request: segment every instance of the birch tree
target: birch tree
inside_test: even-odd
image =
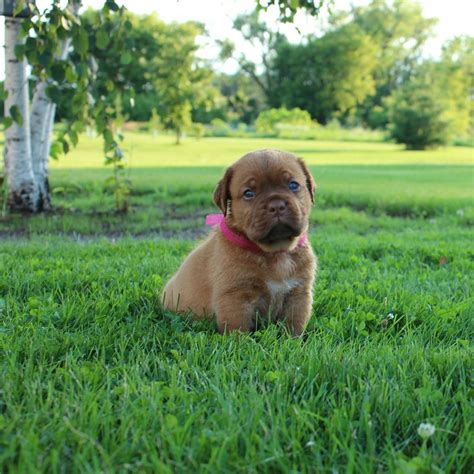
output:
[[[61,153],[67,153],[71,147],[77,144],[79,134],[87,123],[93,121],[97,130],[104,138],[104,151],[107,162],[116,164],[122,160],[123,155],[112,130],[114,111],[92,100],[90,91],[94,80],[94,59],[89,53],[89,39],[78,15],[82,0],[69,0],[66,8],[61,8],[58,0],[52,0],[51,6],[44,11],[39,11],[34,2],[17,1],[14,15],[5,18],[5,123],[4,169],[7,188],[7,205],[12,210],[35,212],[47,210],[51,207],[48,176],[49,155],[56,157]],[[72,92],[71,106],[74,110],[73,119],[68,121],[52,147],[51,140],[57,103],[65,86]],[[98,29],[115,14],[122,15],[124,11],[112,0],[106,0],[97,21]],[[32,79],[35,85],[31,100],[29,96],[29,83]],[[27,62],[31,67],[31,78],[28,74]],[[22,14],[26,6],[30,15]],[[120,22],[114,21],[115,26],[120,28]],[[74,62],[70,57],[73,52]],[[119,43],[112,47],[120,47]],[[116,87],[112,82],[112,90]]]
[[[38,209],[39,193],[33,170],[29,117],[28,81],[25,59],[18,59],[15,53],[15,48],[17,44],[21,46],[23,42],[20,38],[21,24],[22,20],[19,18],[7,17],[5,23],[5,91],[7,95],[5,101],[5,114],[10,126],[5,130],[4,167],[9,189],[8,198],[8,203],[11,208],[19,208],[34,211]]]

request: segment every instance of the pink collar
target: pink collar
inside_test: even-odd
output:
[[[256,253],[261,253],[263,250],[256,244],[245,237],[235,232],[229,228],[225,220],[225,216],[222,214],[211,214],[206,216],[205,224],[209,226],[215,226],[220,225],[222,233],[228,241],[239,247],[250,251]],[[303,234],[300,238],[298,242],[298,246],[302,246],[307,240],[307,235]]]

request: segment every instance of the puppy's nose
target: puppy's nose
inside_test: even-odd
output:
[[[287,202],[281,199],[274,199],[269,202],[267,208],[269,213],[274,216],[278,216],[284,213],[287,207]]]

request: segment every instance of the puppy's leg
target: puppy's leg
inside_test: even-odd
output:
[[[283,312],[283,318],[290,332],[295,336],[300,336],[303,332],[311,316],[313,297],[310,289],[305,289],[291,293],[287,298]]]
[[[253,319],[255,311],[253,305],[249,303],[249,299],[245,297],[247,295],[239,295],[234,294],[230,295],[221,296],[216,306],[216,319],[218,330],[221,333],[237,331],[247,332],[253,329]]]

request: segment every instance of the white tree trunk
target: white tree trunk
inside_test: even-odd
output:
[[[49,186],[48,181],[47,167],[44,166],[49,154],[49,148],[44,159],[43,150],[46,137],[50,135],[52,127],[50,123],[52,104],[45,91],[46,91],[47,83],[43,81],[37,84],[33,97],[31,112],[31,143],[33,172],[38,189],[39,197],[38,195],[39,203],[38,204],[39,210],[48,210],[50,206]]]
[[[33,169],[39,192],[39,204],[40,210],[48,210],[51,206],[49,187],[48,171],[50,147],[56,109],[56,104],[53,103],[46,94],[47,85],[47,81],[41,81],[36,86],[32,101],[31,116],[31,139],[32,159]],[[59,54],[55,56],[57,60],[64,60],[67,58],[71,42],[71,38],[67,38],[61,42]],[[68,6],[74,15],[78,14],[81,4],[81,0],[77,0]]]
[[[5,101],[5,116],[10,116],[10,110],[11,106],[17,106],[21,115],[23,122],[21,126],[15,122],[5,130],[5,145],[4,152],[5,170],[8,188],[8,206],[12,209],[34,212],[38,211],[38,189],[33,171],[31,156],[29,103],[27,69],[25,59],[17,60],[15,53],[15,45],[21,43],[19,36],[22,19],[6,17],[5,22],[5,89],[8,95]]]
[[[55,117],[56,108],[56,104],[51,103],[48,110],[48,114],[46,120],[45,119],[46,125],[45,132],[42,139],[41,144],[40,152],[39,154],[41,166],[40,165],[42,181],[44,189],[45,195],[48,199],[48,203],[50,206],[49,185],[48,175],[49,171],[49,157],[51,145],[51,140]]]

